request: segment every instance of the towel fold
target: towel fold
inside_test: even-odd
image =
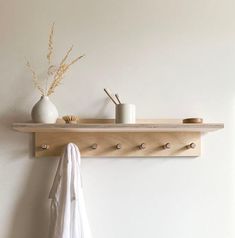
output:
[[[51,199],[51,218],[50,223],[49,238],[92,238],[86,212],[84,198],[83,194],[80,167],[81,162],[80,153],[78,148],[74,143],[69,143],[66,147],[63,154],[60,159],[52,187],[49,194],[49,198]]]

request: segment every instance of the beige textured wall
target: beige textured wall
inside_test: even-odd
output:
[[[178,118],[192,116],[202,116],[208,121],[225,122],[226,128],[222,131],[203,136],[202,146],[203,154],[199,159],[91,159],[83,160],[82,169],[87,207],[92,228],[95,238],[157,238],[209,238],[235,238],[235,124],[235,2],[231,0],[177,0],[101,0],[97,1],[87,0],[65,1],[0,0],[0,204],[0,238],[38,238],[47,237],[49,210],[48,194],[57,163],[57,159],[33,159],[32,154],[32,136],[11,131],[11,122],[29,120],[31,108],[40,95],[33,88],[30,75],[24,66],[24,56],[28,57],[38,70],[42,68],[46,51],[48,31],[51,23],[56,21],[56,60],[60,59],[68,45],[75,44],[77,52],[86,54],[86,58],[74,67],[67,75],[62,85],[51,98],[58,108],[61,115],[71,113],[86,117],[113,117],[113,105],[107,102],[102,87],[109,87],[120,93],[124,100],[137,104],[138,118]]]

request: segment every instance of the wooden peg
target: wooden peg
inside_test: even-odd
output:
[[[122,146],[119,142],[116,146],[116,149],[121,149],[122,147]]]
[[[41,147],[42,150],[48,150],[50,146],[47,144],[42,144]]]
[[[163,145],[163,149],[170,149],[171,148],[171,144],[169,143],[167,143]]]
[[[96,143],[92,145],[91,148],[92,149],[94,150],[97,149],[98,145]]]
[[[146,148],[146,147],[145,143],[141,143],[139,146],[139,150],[140,148],[141,150]]]
[[[195,143],[191,143],[185,147],[188,149],[193,149],[197,146],[196,145]]]

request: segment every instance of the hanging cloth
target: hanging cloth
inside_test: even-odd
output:
[[[63,154],[60,159],[52,187],[50,191],[49,197],[51,200],[51,213],[49,233],[49,238],[92,238],[86,212],[83,193],[81,175],[80,167],[81,163],[81,159],[79,150],[77,146],[73,143],[69,143],[66,147]]]

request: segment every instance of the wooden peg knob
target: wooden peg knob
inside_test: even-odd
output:
[[[187,147],[187,149],[193,149],[197,146],[196,145],[195,143],[191,143],[185,147]]]
[[[140,148],[141,150],[146,148],[146,147],[145,143],[141,143],[139,146],[139,150]]]
[[[169,143],[167,143],[163,145],[163,149],[170,149],[171,148],[171,144]]]
[[[41,147],[42,150],[48,150],[49,149],[49,145],[47,144],[42,144]]]
[[[116,149],[121,149],[121,147],[122,147],[120,143],[116,145]]]
[[[91,146],[91,147],[93,150],[97,149],[98,145],[96,143]]]

